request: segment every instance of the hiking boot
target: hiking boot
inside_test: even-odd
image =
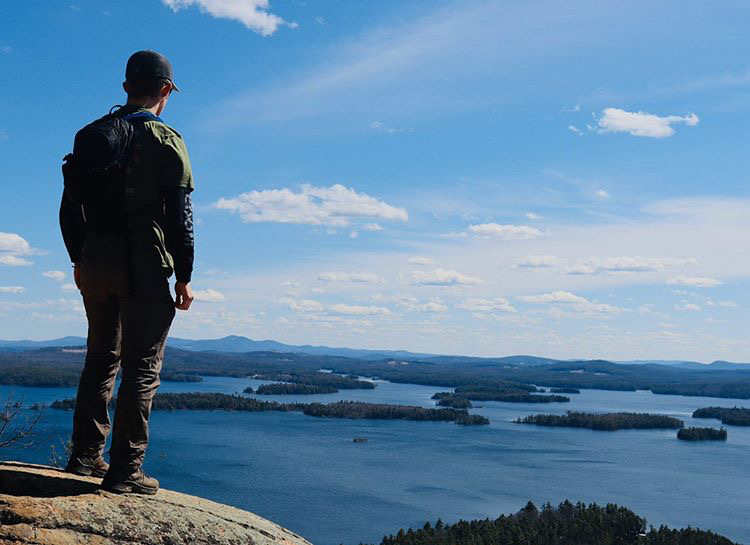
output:
[[[110,471],[104,478],[101,484],[101,489],[111,492],[120,494],[123,493],[133,493],[151,495],[156,494],[159,488],[159,483],[157,479],[147,476],[140,468],[138,470],[128,475],[121,474],[117,475]]]
[[[109,468],[109,464],[105,462],[101,455],[95,458],[86,456],[77,456],[73,455],[69,460],[64,471],[81,476],[90,476],[100,478],[104,477]]]

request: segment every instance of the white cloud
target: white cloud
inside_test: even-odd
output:
[[[63,271],[55,270],[51,270],[42,273],[42,276],[60,282],[65,281],[66,275]]]
[[[667,280],[667,284],[684,286],[698,288],[704,288],[715,287],[722,284],[718,279],[707,277],[690,277],[683,275],[677,276]]]
[[[459,304],[458,307],[467,310],[475,312],[494,312],[496,311],[510,313],[516,313],[517,309],[506,299],[502,297],[496,297],[491,299],[475,298],[466,299]]]
[[[519,301],[532,304],[559,304],[570,305],[576,312],[587,315],[615,314],[623,311],[623,309],[609,304],[592,301],[568,291],[558,290],[552,292],[538,295],[523,295],[518,297]],[[561,318],[566,317],[565,311],[553,310],[552,317]]]
[[[604,200],[609,199],[611,198],[611,194],[609,194],[606,190],[600,189],[594,193],[597,198]]]
[[[467,232],[478,236],[487,237],[494,237],[506,240],[522,240],[535,238],[544,235],[539,229],[524,225],[505,225],[494,223],[485,223],[483,224],[471,225],[467,228]]]
[[[25,292],[26,290],[24,287],[20,286],[0,286],[0,293],[11,294],[20,294]]]
[[[518,297],[519,300],[526,303],[537,304],[562,303],[585,303],[589,301],[582,297],[567,291],[558,290],[553,292],[536,295],[523,295]]]
[[[66,292],[74,292],[78,290],[78,287],[73,283],[65,283],[60,286],[61,289]]]
[[[386,281],[377,274],[365,272],[358,273],[336,272],[322,272],[318,274],[317,279],[322,281],[335,282],[371,283],[382,283]]]
[[[542,216],[533,212],[530,211],[525,213],[526,218],[532,221],[537,221],[542,219]]]
[[[370,316],[375,315],[390,315],[391,311],[387,307],[371,306],[366,306],[342,304],[332,304],[329,308],[333,313],[348,315],[366,315]]]
[[[620,257],[592,258],[580,260],[569,266],[565,267],[566,274],[623,274],[639,272],[659,272],[669,267],[696,265],[697,261],[693,258],[649,258],[637,256],[620,256]]]
[[[15,255],[0,254],[0,265],[13,266],[27,266],[32,265],[32,262],[24,258],[19,257]]]
[[[571,131],[579,136],[583,136],[583,132],[578,128],[574,125],[569,125],[567,129]]]
[[[383,227],[380,225],[376,223],[366,223],[361,226],[363,230],[371,232],[383,231]]]
[[[13,266],[27,266],[33,263],[29,260],[21,256],[26,256],[41,253],[37,250],[33,249],[27,241],[18,234],[6,232],[0,232],[0,265]]]
[[[408,263],[418,265],[432,265],[435,263],[433,259],[427,257],[419,256],[415,256],[408,259]]]
[[[515,264],[515,268],[552,270],[569,275],[619,275],[643,272],[662,272],[668,267],[692,266],[697,264],[697,260],[693,258],[674,258],[670,257],[656,258],[634,256],[592,257],[578,260],[572,263],[562,258],[548,254],[542,255],[530,255],[520,259]]]
[[[424,285],[444,286],[463,285],[471,285],[480,284],[483,282],[481,279],[462,274],[454,270],[449,270],[438,268],[429,271],[412,271],[413,284]]]
[[[692,303],[684,302],[681,304],[677,304],[674,308],[679,311],[700,311],[702,310],[700,306],[696,304]]]
[[[226,300],[225,296],[220,292],[212,288],[208,288],[204,290],[194,290],[193,294],[196,301],[211,302],[221,302]]]
[[[302,300],[298,300],[290,298],[285,299],[281,301],[287,304],[291,310],[298,312],[322,312],[325,308],[323,304],[317,301],[313,300],[306,299]]]
[[[432,313],[444,313],[448,311],[448,307],[441,298],[431,298],[428,302],[422,303],[416,298],[412,296],[400,296],[393,298],[385,298],[381,296],[375,296],[374,300],[392,300],[400,307],[411,312]]]
[[[0,44],[0,53],[11,53],[13,50],[14,49],[10,46],[6,44]]]
[[[688,126],[694,126],[698,124],[699,120],[698,116],[693,113],[683,116],[670,115],[662,117],[640,111],[636,112],[630,112],[616,108],[606,108],[598,120],[599,133],[626,132],[634,136],[660,138],[672,136],[675,132],[672,125],[678,123],[684,123]]]
[[[379,132],[390,134],[409,131],[413,129],[407,128],[396,128],[387,126],[383,123],[379,121],[374,121],[370,123],[370,128],[371,128]]]
[[[268,222],[345,227],[359,220],[372,219],[408,221],[408,214],[405,209],[392,206],[376,198],[339,184],[328,187],[316,187],[305,183],[297,193],[289,189],[252,191],[230,199],[222,198],[212,206],[216,208],[239,214],[245,223]]]
[[[226,18],[238,21],[248,28],[264,36],[269,36],[276,32],[279,26],[285,24],[292,27],[297,27],[296,23],[287,23],[280,17],[267,11],[269,7],[269,0],[162,0],[163,3],[175,12],[194,6],[199,7],[202,12],[207,13],[217,18]]]

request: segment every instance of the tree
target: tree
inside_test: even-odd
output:
[[[0,407],[0,448],[28,448],[36,445],[36,436],[34,429],[40,421],[46,408],[44,405],[35,404],[30,407],[31,413],[24,415],[23,397],[16,399],[12,390]]]

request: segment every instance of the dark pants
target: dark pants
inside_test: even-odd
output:
[[[112,395],[118,370],[123,369],[118,391],[109,461],[113,470],[131,473],[142,465],[148,441],[148,422],[153,397],[158,386],[167,335],[175,313],[174,302],[170,293],[167,275],[163,269],[148,262],[140,263],[137,256],[128,256],[127,243],[116,237],[93,237],[85,242],[81,265],[81,289],[88,322],[87,354],[78,389],[73,429],[73,451],[75,455],[95,457],[102,454],[110,428],[108,405]]]

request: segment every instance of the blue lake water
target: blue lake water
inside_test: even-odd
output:
[[[609,432],[512,424],[512,419],[529,414],[573,410],[654,412],[679,417],[688,425],[719,426],[718,420],[692,420],[692,410],[707,406],[750,406],[749,401],[654,395],[649,392],[620,392],[584,390],[569,403],[544,405],[482,402],[472,411],[491,418],[491,426],[465,427],[443,422],[318,419],[298,413],[250,413],[215,411],[153,412],[151,420],[151,439],[145,469],[162,481],[161,486],[247,509],[302,534],[317,545],[373,543],[403,527],[421,527],[425,521],[483,518],[518,511],[527,501],[556,503],[563,500],[605,503],[613,502],[630,508],[655,525],[692,526],[713,530],[739,542],[750,543],[750,428],[728,426],[728,442],[687,443],[676,439],[676,431],[636,430]],[[376,389],[312,396],[257,396],[266,400],[331,402],[342,399],[434,406],[431,395],[445,388],[379,382]],[[204,383],[163,383],[159,392],[201,391],[235,393],[265,381],[207,376]],[[12,388],[28,402],[48,402],[76,395],[73,388]],[[72,413],[48,409],[43,426],[62,438],[70,435]],[[0,450],[0,457],[49,464],[49,441],[32,450]],[[352,443],[354,437],[368,437],[368,443]],[[0,385],[0,397],[11,389]]]

